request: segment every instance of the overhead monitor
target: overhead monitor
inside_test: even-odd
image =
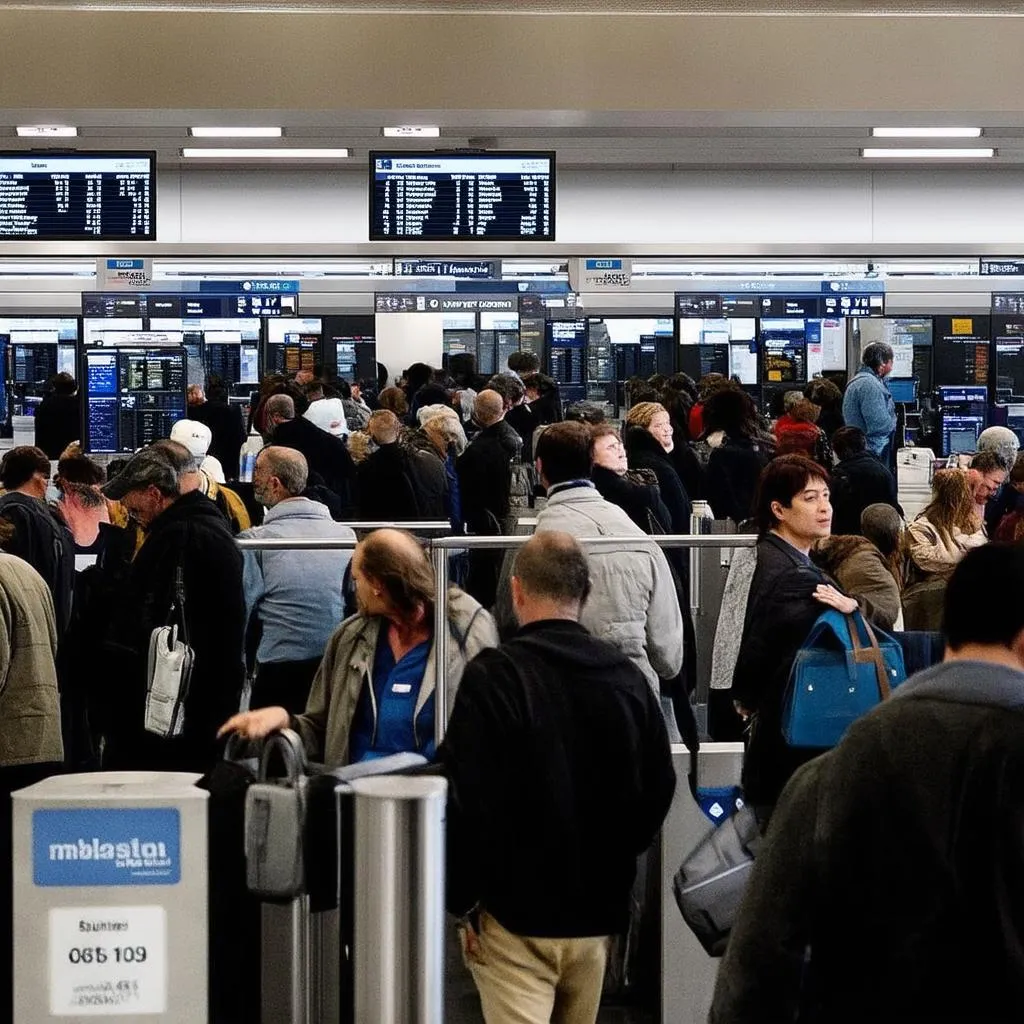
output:
[[[982,386],[939,386],[938,392],[941,415],[943,455],[976,452],[978,438],[987,425],[988,403],[987,387]]]
[[[86,451],[99,453],[127,453],[170,435],[171,426],[186,414],[186,353],[183,347],[169,348],[114,348],[86,349],[84,354],[86,407],[84,438]]]
[[[990,317],[966,315],[950,317],[937,317],[934,321],[934,381],[936,385],[988,385],[990,377]]]
[[[585,395],[584,365],[586,351],[587,323],[581,319],[548,321],[546,327],[547,373],[562,387],[562,397],[567,403],[583,399]]]
[[[553,152],[452,153],[436,152],[378,152],[370,152],[370,241],[438,241],[480,239],[499,241],[555,241],[555,156]]]
[[[257,341],[251,340],[244,341],[240,331],[206,331],[203,335],[203,362],[207,377],[217,376],[228,388],[237,384],[254,385],[259,384],[259,346]]]
[[[763,356],[763,383],[772,384],[805,383],[807,378],[807,327],[804,319],[794,318],[762,319],[760,323],[760,345]]]
[[[0,239],[25,240],[81,241],[156,240],[156,161],[154,152],[0,152]]]
[[[997,317],[992,320],[992,332],[995,344],[995,364],[996,402],[1017,402],[1024,401],[1024,316],[1010,317]]]

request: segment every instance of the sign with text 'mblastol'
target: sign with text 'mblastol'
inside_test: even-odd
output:
[[[112,886],[177,885],[181,879],[180,814],[176,808],[97,808],[91,809],[34,810],[32,818],[33,879],[35,886]]]

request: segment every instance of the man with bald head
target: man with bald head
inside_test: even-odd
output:
[[[657,697],[638,668],[617,648],[592,636],[578,622],[590,589],[589,562],[579,543],[567,533],[547,531],[530,538],[515,557],[511,587],[519,632],[499,649],[482,651],[466,666],[439,757],[449,779],[448,830],[448,909],[464,916],[461,933],[465,959],[478,988],[486,1024],[595,1021],[597,1015],[610,936],[626,930],[637,856],[650,846],[672,801],[675,779],[664,721]]]
[[[256,674],[249,707],[283,706],[296,715],[305,707],[309,691],[328,639],[343,617],[343,580],[351,558],[351,549],[325,550],[245,550],[243,575],[247,620],[257,617],[262,629],[256,656]],[[307,485],[308,465],[301,451],[274,445],[264,448],[256,458],[253,476],[254,496],[267,510],[263,525],[242,532],[241,538],[278,539],[314,538],[356,541],[353,530],[333,521],[326,506],[301,496]]]

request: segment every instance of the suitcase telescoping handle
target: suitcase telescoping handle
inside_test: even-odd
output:
[[[849,655],[856,664],[873,664],[876,672],[880,701],[889,700],[892,691],[888,678],[887,667],[876,636],[869,622],[859,612],[845,615],[850,633],[852,650]],[[869,643],[865,646],[861,641],[859,629],[862,624]]]
[[[268,782],[271,778],[270,771],[271,761],[275,752],[279,754],[285,770],[285,775],[281,783],[295,788],[306,772],[306,759],[301,737],[292,729],[283,729],[268,736],[264,743],[261,754],[259,768],[259,782]]]

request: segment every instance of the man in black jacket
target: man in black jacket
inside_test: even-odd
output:
[[[307,461],[311,484],[321,484],[337,495],[346,514],[350,514],[355,504],[354,496],[356,473],[355,464],[343,440],[316,425],[303,416],[297,416],[294,400],[290,395],[278,394],[267,399],[265,410],[274,445],[293,449],[302,453]]]
[[[867,449],[865,434],[857,427],[844,427],[836,431],[832,439],[832,446],[839,463],[832,471],[831,501],[833,506],[832,535],[860,535],[861,513],[871,504],[888,504],[901,511],[898,503],[896,480],[886,465]]]
[[[35,413],[35,437],[37,446],[52,460],[57,460],[69,444],[81,437],[81,401],[76,380],[70,373],[62,372],[55,375],[52,381],[52,390],[44,396]]]
[[[448,486],[445,465],[438,456],[427,451],[414,449],[400,441],[401,425],[394,413],[388,410],[377,410],[370,417],[368,432],[379,448],[358,466],[359,516],[362,521],[432,521],[449,519]]]
[[[481,428],[457,462],[463,517],[470,532],[481,535],[495,535],[509,515],[512,466],[519,461],[523,441],[506,421],[502,397],[495,391],[486,388],[477,395],[474,405],[474,418]]]
[[[196,489],[182,494],[182,477],[195,470],[194,460],[185,447],[166,441],[138,452],[103,490],[107,497],[119,500],[147,532],[146,540],[132,562],[125,585],[111,613],[107,639],[108,662],[104,667],[106,749],[102,766],[108,770],[171,770],[205,772],[212,767],[216,754],[216,732],[220,723],[237,711],[243,682],[243,639],[245,612],[242,578],[243,561],[226,520],[214,502]],[[183,624],[187,629],[180,636],[195,652],[182,735],[168,739],[146,731],[144,727],[149,646],[152,630],[169,623]],[[175,611],[175,579],[180,568],[184,603]]]
[[[1024,547],[993,544],[970,551],[953,573],[945,597],[946,660],[903,683],[888,700],[852,726],[836,749],[799,769],[782,793],[717,978],[711,1024],[792,1021],[993,1024],[1017,1019],[1024,986]]]
[[[0,517],[13,526],[13,535],[3,543],[4,550],[27,561],[43,578],[50,590],[54,602],[58,639],[64,636],[70,622],[74,579],[74,543],[69,531],[45,502],[51,464],[43,451],[37,447],[20,446],[8,450],[0,464],[0,481],[6,493],[0,498]]]
[[[568,534],[552,531],[536,535],[517,553],[512,578],[513,603],[521,630],[508,644],[477,656],[465,669],[440,757],[451,784],[448,813],[449,909],[466,916],[461,932],[465,958],[479,990],[486,1024],[510,1021],[548,1024],[556,1007],[558,1021],[594,1021],[599,1004],[609,938],[626,927],[637,856],[650,846],[672,801],[675,779],[662,712],[653,691],[639,670],[618,649],[588,634],[577,621],[589,589],[588,561],[578,542]]]
[[[239,476],[240,450],[247,438],[240,405],[231,405],[228,399],[228,392],[222,383],[212,377],[209,383],[208,400],[189,406],[187,416],[208,426],[213,436],[207,453],[220,462],[227,481],[236,481]]]

